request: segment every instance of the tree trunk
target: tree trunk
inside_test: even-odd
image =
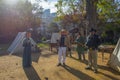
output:
[[[86,10],[87,14],[86,12],[88,23],[88,30],[90,30],[90,28],[95,28],[96,30],[97,26],[97,4],[98,0],[86,0]]]

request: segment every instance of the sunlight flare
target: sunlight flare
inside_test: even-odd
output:
[[[4,0],[6,4],[10,5],[14,5],[19,1],[17,0]]]

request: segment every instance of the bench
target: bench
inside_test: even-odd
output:
[[[99,50],[102,54],[102,61],[104,61],[104,54],[105,52],[110,53],[110,57],[112,53],[115,47],[116,46],[108,45],[101,45],[100,47],[99,45]]]
[[[49,43],[49,49],[51,52],[53,48],[57,48],[56,49],[58,53],[58,48],[57,43]]]

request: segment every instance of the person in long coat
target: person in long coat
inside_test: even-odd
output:
[[[85,49],[85,45],[84,47],[85,43],[85,38],[83,35],[82,36],[80,32],[79,32],[76,39],[77,47],[76,49],[78,54],[78,59],[82,60],[85,60],[85,55],[84,53]],[[82,58],[83,58],[84,59],[82,59]]]
[[[26,36],[23,42],[24,51],[23,54],[23,67],[30,67],[32,63],[31,58],[31,48],[32,46],[30,38],[31,38],[31,33],[30,32],[26,32]]]

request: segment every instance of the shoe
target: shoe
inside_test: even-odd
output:
[[[96,70],[94,70],[94,73],[98,73],[98,71]]]
[[[88,65],[85,69],[89,70],[93,68],[90,67]]]
[[[82,59],[85,61],[86,61],[86,59]]]
[[[63,67],[64,66],[67,64],[63,63]]]
[[[77,59],[81,61],[83,59],[79,58]]]
[[[57,66],[61,66],[61,62],[60,64],[59,62]]]

